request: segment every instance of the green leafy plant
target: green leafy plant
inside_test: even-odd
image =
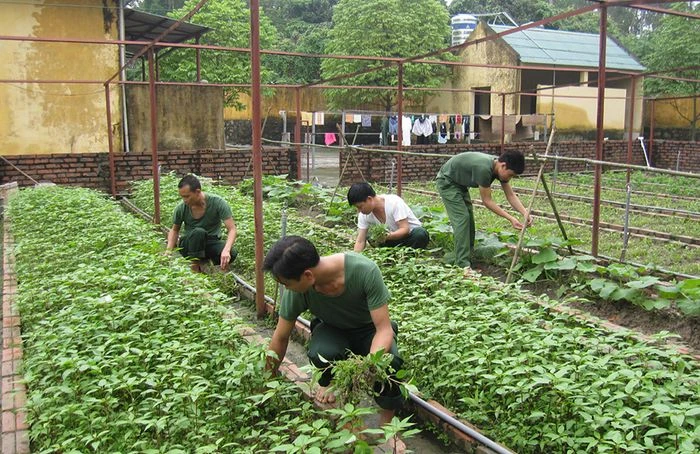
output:
[[[225,309],[227,299],[207,278],[190,273],[186,261],[162,255],[163,245],[147,223],[122,212],[117,205],[92,190],[47,187],[22,191],[11,200],[8,214],[16,241],[17,302],[22,313],[23,371],[28,390],[27,413],[32,450],[39,452],[269,452],[282,444],[300,447],[302,452],[344,452],[356,443],[302,398],[291,383],[277,380],[266,371],[266,352],[264,346],[248,345],[238,333],[246,324]],[[39,254],[52,260],[37,261]]]
[[[487,276],[474,280],[465,280],[461,269],[445,265],[427,252],[398,248],[369,249],[364,253],[379,265],[392,296],[390,313],[402,326],[400,349],[408,364],[416,385],[424,395],[434,396],[463,419],[476,425],[491,437],[519,452],[614,452],[643,451],[667,453],[694,453],[698,446],[700,368],[694,359],[654,345],[640,342],[625,333],[613,333],[549,308],[560,303],[543,297],[536,297],[514,285],[505,285]],[[290,210],[288,235],[292,232],[310,237],[323,253],[336,252],[348,244],[348,237],[339,229],[327,230]],[[252,201],[233,191],[217,188],[234,202],[235,216],[245,227],[240,230],[242,272],[252,277],[252,222]],[[270,203],[265,206],[266,244],[278,237],[279,204]],[[578,271],[606,273],[590,259],[583,257],[576,263]],[[682,292],[693,292],[692,281]]]
[[[386,225],[382,224],[374,224],[369,227],[367,234],[367,240],[371,246],[376,247],[381,247],[386,241],[389,231]]]

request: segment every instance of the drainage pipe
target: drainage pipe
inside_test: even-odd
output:
[[[499,454],[513,454],[513,451],[506,448],[491,440],[476,430],[466,425],[452,416],[441,411],[432,405],[422,399],[413,393],[409,393],[409,398],[414,404],[445,422],[489,449]]]

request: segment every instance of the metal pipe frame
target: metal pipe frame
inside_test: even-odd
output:
[[[597,119],[596,126],[597,130],[596,141],[596,161],[603,161],[604,149],[604,109],[606,77],[606,70],[607,18],[607,8],[606,4],[602,4],[600,8],[599,59],[598,78],[597,85],[598,89],[597,112]],[[599,243],[600,211],[600,205],[602,174],[602,166],[596,163],[594,177],[594,190],[591,249],[591,255],[597,256]]]
[[[115,164],[114,149],[112,129],[111,101],[110,94],[110,87],[109,83],[104,83],[105,91],[106,113],[107,126],[108,144],[109,169],[110,175],[110,188],[112,197],[116,197],[116,187]]]
[[[160,192],[159,177],[157,131],[157,102],[155,82],[154,53],[153,49],[148,49],[149,84],[150,116],[151,128],[151,144],[153,184],[154,196],[154,214],[153,218],[156,225],[160,224]],[[105,84],[109,84],[108,80]]]
[[[296,119],[295,124],[295,133],[296,151],[297,173],[297,180],[302,180],[303,176],[302,165],[301,140],[301,97],[300,88],[295,88]]]
[[[630,106],[629,115],[628,132],[627,155],[626,162],[629,166],[632,162],[633,135],[634,121],[634,117],[635,105],[634,105],[636,90],[636,77],[630,77],[630,83],[631,87],[630,96]],[[626,172],[626,182],[629,186],[631,175],[631,170],[629,167]]]
[[[158,42],[172,31],[179,27],[184,22],[188,20],[207,3],[208,0],[200,0],[198,4],[193,7],[187,14],[173,24],[166,30],[145,46],[138,52],[131,57],[128,62],[122,65],[117,72],[104,82],[110,82],[118,76],[122,70],[128,67],[129,65],[148,51],[153,48],[154,44]]]
[[[404,66],[401,62],[398,67],[398,93],[397,97],[398,123],[398,128],[397,149],[400,153],[402,150],[403,132],[403,89],[404,91],[403,70]],[[399,154],[397,158],[397,195],[402,196],[402,155]]]
[[[651,161],[653,149],[654,136],[655,116],[655,99],[650,99],[650,126],[649,147],[648,154]]]
[[[257,316],[259,319],[266,316],[266,311],[264,297],[263,251],[264,240],[263,233],[264,228],[263,221],[262,192],[262,145],[261,138],[262,134],[261,119],[261,77],[260,72],[261,66],[260,53],[259,18],[259,0],[250,0],[250,32],[251,54],[251,90],[252,112],[252,151],[254,186],[254,213],[255,235],[255,258],[256,296],[255,300]]]

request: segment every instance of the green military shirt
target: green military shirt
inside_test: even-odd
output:
[[[181,201],[175,209],[173,219],[173,225],[185,225],[183,234],[185,235],[193,229],[199,227],[204,229],[207,233],[208,238],[216,237],[218,240],[221,236],[221,226],[223,221],[232,217],[232,213],[228,204],[224,199],[217,195],[205,193],[206,206],[204,215],[200,219],[195,219],[192,215],[191,208]]]
[[[444,176],[456,184],[465,187],[490,187],[496,176],[493,171],[493,164],[496,157],[489,154],[478,152],[465,152],[454,156],[447,161],[441,168],[437,177]]]
[[[388,303],[391,295],[384,283],[378,266],[372,261],[362,255],[348,251],[345,255],[345,288],[343,294],[336,296],[329,296],[316,292],[312,287],[304,294],[286,290],[283,294],[279,310],[279,314],[284,320],[293,321],[306,310],[310,310],[312,314],[328,324],[341,329],[350,329],[362,327],[372,323],[370,311],[379,308]]]

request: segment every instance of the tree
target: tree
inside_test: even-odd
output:
[[[248,48],[250,39],[250,13],[245,0],[211,0],[191,18],[190,22],[209,27],[213,30],[201,36],[200,43],[221,46]],[[204,50],[201,54],[201,78],[212,83],[250,83],[250,54],[245,52],[236,52]],[[160,75],[162,80],[190,82],[196,80],[196,66],[195,51],[191,49],[180,49],[172,52],[160,62]],[[261,48],[269,48],[276,40],[276,31],[268,19],[261,13],[260,18],[260,38]],[[169,12],[169,17],[180,18],[189,12],[198,2],[194,0],[187,0],[182,9]],[[226,91],[227,95],[226,105],[235,104],[237,95],[240,90],[231,89]],[[261,77],[264,83],[273,79],[273,73],[264,67],[261,70]]]
[[[185,0],[143,0],[134,3],[133,5],[136,9],[158,15],[165,16],[171,11],[179,9],[183,7]]]
[[[516,23],[521,24],[538,20],[548,17],[554,14],[554,7],[548,0],[519,0],[515,1],[509,0],[454,0],[450,5],[449,10],[451,15],[463,13],[474,14],[480,14],[504,12],[511,16]]]
[[[389,57],[409,57],[448,47],[448,39],[450,34],[447,11],[439,0],[364,0],[360,2],[355,0],[341,0],[334,9],[333,20],[334,25],[325,53],[340,55],[359,55]],[[325,91],[330,106],[337,108],[363,104],[381,105],[385,110],[391,110],[396,98],[396,90],[368,90],[335,89]],[[406,64],[404,72],[404,86],[439,87],[451,73],[450,69],[443,66],[422,64]],[[398,86],[398,69],[393,67],[341,80],[335,83],[347,85]],[[327,59],[322,62],[322,73],[324,78],[330,78],[375,66],[380,66],[384,63],[354,60]],[[417,100],[423,96],[417,92],[405,92],[406,99]],[[441,59],[451,59],[452,55],[445,55]]]
[[[261,7],[278,31],[279,37],[277,44],[278,50],[316,54],[323,54],[330,33],[333,7],[339,0],[261,0]],[[321,59],[308,57],[265,56],[265,61],[268,68],[274,71],[278,82],[285,83],[307,83],[319,79],[321,74]]]
[[[665,15],[660,21],[659,25],[649,37],[649,52],[641,59],[650,71],[660,71],[697,65],[700,60],[700,22],[696,19],[670,15]],[[672,103],[679,115],[688,121],[691,131],[691,140],[696,140],[696,134],[697,124],[700,119],[698,111],[698,96],[700,92],[700,83],[673,79],[663,79],[649,77],[645,79],[645,95],[649,96],[660,95],[683,96],[694,95],[690,113],[686,113],[679,102]],[[676,76],[686,79],[700,79],[700,69],[668,72],[664,75]],[[694,3],[673,5],[673,9],[692,12],[696,13],[700,11],[700,6]]]

